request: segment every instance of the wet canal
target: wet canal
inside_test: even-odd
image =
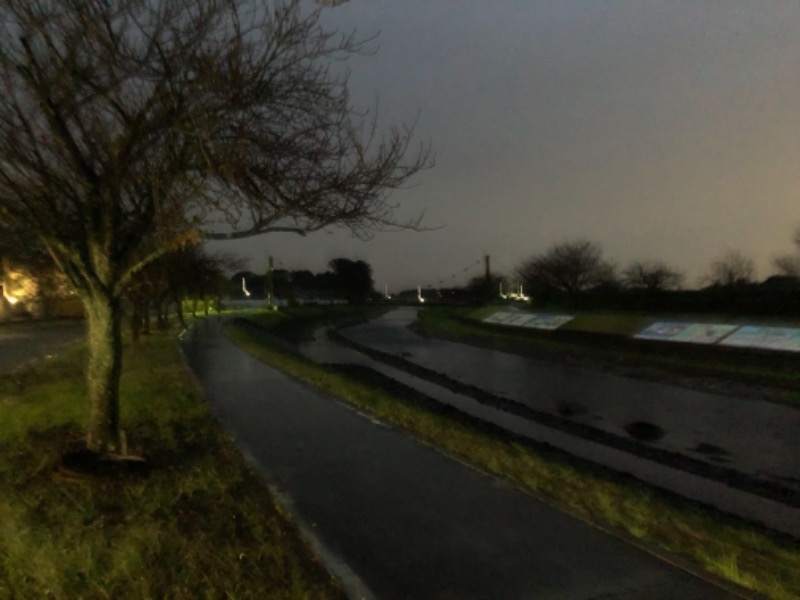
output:
[[[654,485],[800,537],[800,490],[798,485],[799,443],[791,433],[798,430],[800,411],[766,401],[698,392],[681,387],[636,380],[460,344],[422,338],[406,327],[416,318],[416,309],[399,309],[371,322],[340,331],[342,337],[361,351],[331,341],[325,331],[317,331],[314,341],[302,346],[301,351],[316,362],[364,365],[423,394],[516,434],[557,447],[575,455],[632,475]],[[499,407],[481,396],[502,401]]]
[[[800,410],[773,402],[694,391],[683,387],[650,382],[527,358],[494,350],[421,337],[406,327],[416,319],[416,308],[402,308],[368,323],[343,330],[342,334],[352,342],[394,355],[463,383],[546,413],[561,416],[623,438],[631,438],[647,445],[717,465],[725,465],[753,476],[800,489]]]

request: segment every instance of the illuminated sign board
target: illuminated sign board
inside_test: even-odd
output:
[[[496,312],[491,315],[483,320],[484,322],[489,323],[497,324],[505,322],[508,319],[516,315],[518,313],[504,312]]]
[[[537,315],[529,313],[516,313],[511,317],[509,318],[502,323],[504,325],[518,326],[522,326],[533,319],[537,318]]]
[[[564,315],[543,315],[535,315],[533,319],[527,321],[521,326],[528,328],[544,329],[549,330],[555,330],[573,319],[575,317]]]
[[[653,340],[703,344],[714,344],[737,329],[738,325],[707,323],[663,322],[654,322],[634,336],[635,338]]]
[[[744,347],[800,352],[800,328],[769,327],[751,326],[741,326],[741,328],[721,342],[721,345]]]
[[[573,319],[573,316],[559,315],[536,314],[520,312],[499,312],[491,315],[483,320],[485,323],[498,324],[506,326],[511,326],[541,329],[554,330]]]

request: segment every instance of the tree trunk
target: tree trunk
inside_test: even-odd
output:
[[[142,307],[142,333],[148,336],[151,332],[151,318],[150,311],[149,300],[143,302]]]
[[[181,329],[183,330],[187,329],[187,325],[184,317],[182,299],[176,296],[175,300],[176,308],[176,312],[179,322]]]
[[[143,320],[138,300],[134,298],[131,303],[132,307],[130,322],[131,327],[132,341],[137,344],[140,340],[143,324]]]
[[[157,325],[158,329],[162,331],[168,329],[168,312],[169,302],[164,298],[162,297],[157,300],[156,313],[157,311]]]
[[[86,442],[88,449],[99,453],[118,452],[120,448],[119,405],[119,390],[122,361],[121,324],[121,308],[119,299],[101,295],[95,295],[84,300],[87,315],[89,356],[87,370],[87,384],[90,407],[90,411]]]

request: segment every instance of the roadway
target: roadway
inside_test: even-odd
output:
[[[13,370],[33,360],[49,356],[55,353],[66,344],[79,339],[85,334],[84,322],[62,320],[61,321],[33,321],[4,323],[0,325],[0,373]]]

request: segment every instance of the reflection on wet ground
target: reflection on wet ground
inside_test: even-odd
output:
[[[354,343],[403,359],[412,365],[435,372],[469,390],[481,390],[543,417],[538,424],[521,410],[506,411],[482,405],[453,385],[440,385],[331,342],[319,331],[315,342],[300,349],[311,358],[320,362],[363,364],[377,370],[429,396],[513,431],[553,445],[703,502],[764,523],[773,528],[800,536],[800,465],[800,441],[794,433],[800,430],[800,411],[774,403],[698,392],[682,388],[593,372],[466,345],[422,338],[406,328],[416,317],[416,309],[399,309],[371,322],[344,330],[340,333]],[[576,437],[569,428],[546,426],[550,418],[599,435]],[[653,461],[669,456],[666,466]],[[758,491],[761,484],[772,493]],[[738,485],[737,478],[751,485]],[[604,436],[613,443],[602,443]]]

